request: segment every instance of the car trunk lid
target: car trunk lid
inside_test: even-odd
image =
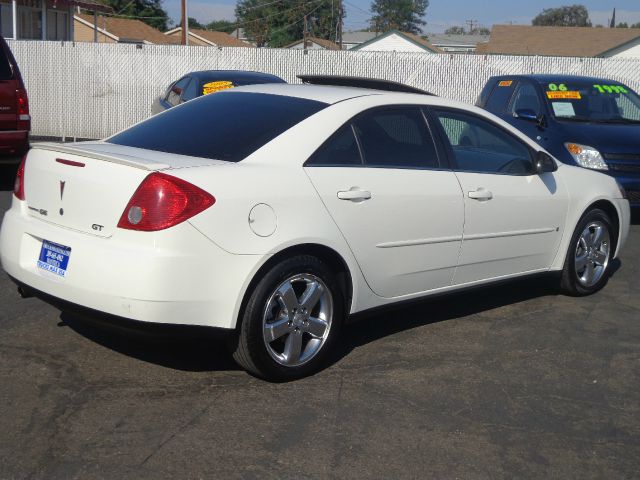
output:
[[[92,143],[67,145],[51,144],[40,144],[29,152],[24,175],[25,189],[25,198],[30,216],[63,227],[102,237],[110,237],[116,228],[119,219],[132,195],[146,176],[155,171],[227,163],[219,161],[165,154],[151,151],[96,142]]]

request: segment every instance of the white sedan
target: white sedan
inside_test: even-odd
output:
[[[286,380],[307,375],[322,367],[347,315],[384,305],[541,272],[557,272],[559,288],[570,295],[592,294],[606,284],[611,264],[627,237],[630,213],[625,194],[612,177],[559,163],[532,141],[490,113],[471,106],[428,95],[350,87],[307,85],[254,85],[196,99],[147,120],[102,141],[61,145],[40,145],[31,150],[19,170],[12,206],[3,219],[0,235],[0,257],[5,271],[24,289],[115,316],[145,322],[208,326],[233,335],[233,357],[250,372],[265,379]]]

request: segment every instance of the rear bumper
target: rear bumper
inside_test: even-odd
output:
[[[235,328],[238,310],[247,280],[263,257],[254,255],[233,255],[221,249],[186,222],[164,231],[151,233],[119,230],[110,238],[104,238],[56,226],[26,215],[24,203],[14,199],[14,205],[5,215],[0,232],[0,260],[5,271],[19,283],[59,300],[126,319],[163,324],[208,326],[229,329]],[[61,278],[37,268],[37,263],[43,239],[72,248],[65,278]]]
[[[5,156],[12,156],[23,155],[29,148],[29,131],[0,131],[0,155]],[[0,158],[0,162],[2,162],[3,158]]]

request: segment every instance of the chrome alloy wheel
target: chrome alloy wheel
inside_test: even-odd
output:
[[[599,221],[593,221],[588,224],[583,231],[578,239],[575,252],[575,270],[579,283],[585,287],[591,287],[600,281],[606,270],[609,262],[610,254],[610,238],[608,227],[603,223]]]
[[[331,292],[323,281],[317,276],[310,274],[297,274],[283,281],[270,296],[263,313],[263,337],[268,353],[278,363],[284,366],[290,367],[303,365],[314,357],[321,349],[329,336],[333,315],[333,301]]]

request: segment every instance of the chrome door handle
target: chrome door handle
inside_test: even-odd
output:
[[[371,192],[359,189],[358,187],[351,187],[351,189],[344,191],[337,191],[337,197],[342,200],[347,200],[355,202],[359,202],[367,200],[372,197]]]
[[[490,200],[494,197],[493,196],[492,192],[483,188],[478,188],[477,190],[468,192],[468,197],[475,200],[484,201]]]

